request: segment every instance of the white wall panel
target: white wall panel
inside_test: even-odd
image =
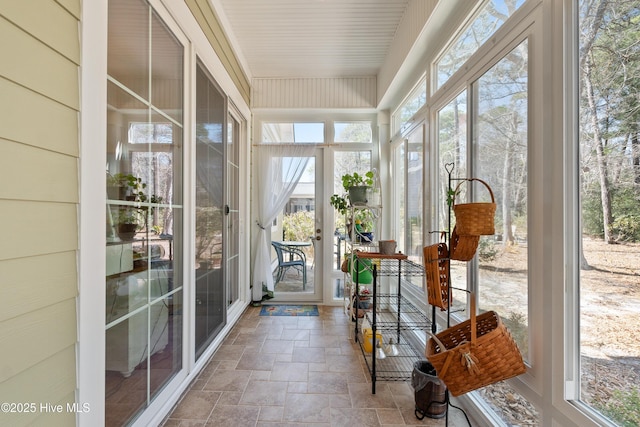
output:
[[[288,79],[254,78],[252,84],[252,108],[376,108],[376,77],[351,77],[349,78],[294,78]]]

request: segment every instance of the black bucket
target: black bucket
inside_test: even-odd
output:
[[[446,393],[446,386],[436,375],[436,370],[427,360],[419,360],[414,363],[414,368],[412,374],[412,383],[415,393],[415,415],[420,421],[426,416],[432,418],[441,418],[445,416],[447,410]]]

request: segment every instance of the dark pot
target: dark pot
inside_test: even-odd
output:
[[[135,236],[137,228],[137,224],[118,224],[118,236],[119,236],[121,240],[128,241],[133,240]]]

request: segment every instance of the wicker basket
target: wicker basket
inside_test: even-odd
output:
[[[476,178],[469,178],[458,184],[454,193],[454,202],[453,209],[456,219],[457,234],[461,236],[472,235],[478,236],[483,235],[491,235],[495,234],[495,229],[494,220],[496,208],[494,195],[489,185],[483,180]],[[467,181],[478,181],[487,187],[491,197],[491,203],[485,203],[481,202],[457,204],[455,202],[455,197],[458,193],[461,185]]]
[[[427,288],[428,304],[445,310],[449,307],[450,299],[448,286],[449,264],[447,244],[443,243],[439,243],[433,245],[427,246],[423,248],[423,258]]]
[[[474,257],[480,240],[480,236],[472,235],[468,235],[460,236],[457,232],[457,227],[454,228],[450,238],[450,260],[469,261]]]
[[[520,351],[508,330],[494,310],[475,316],[475,296],[471,294],[471,318],[466,321],[445,330],[431,337],[427,343],[425,355],[429,361],[435,368],[438,376],[446,385],[454,397],[462,394],[524,373],[526,369]]]

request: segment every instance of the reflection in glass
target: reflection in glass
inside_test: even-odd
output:
[[[139,385],[146,382],[148,347],[148,307],[107,329],[106,334],[106,359],[105,394],[106,399],[105,426],[120,426],[133,417],[137,411],[145,407],[147,400],[147,389]],[[158,345],[165,349],[167,341],[167,334],[155,337]]]
[[[167,297],[161,298],[154,301],[150,308],[150,321],[151,329],[149,334],[151,354],[153,355],[150,359],[150,394],[151,398],[159,392],[172,376],[176,372],[182,367],[182,343],[181,334],[183,323],[182,292],[177,292]]]
[[[145,99],[149,99],[149,7],[145,0],[109,0],[108,15],[108,64],[107,72],[110,78],[114,79],[134,93]]]
[[[145,2],[112,0],[109,4],[109,45],[108,62],[106,167],[107,191],[105,230],[107,243],[105,288],[106,300],[106,414],[105,425],[121,426],[133,420],[182,367],[182,171],[182,72],[183,50]]]

